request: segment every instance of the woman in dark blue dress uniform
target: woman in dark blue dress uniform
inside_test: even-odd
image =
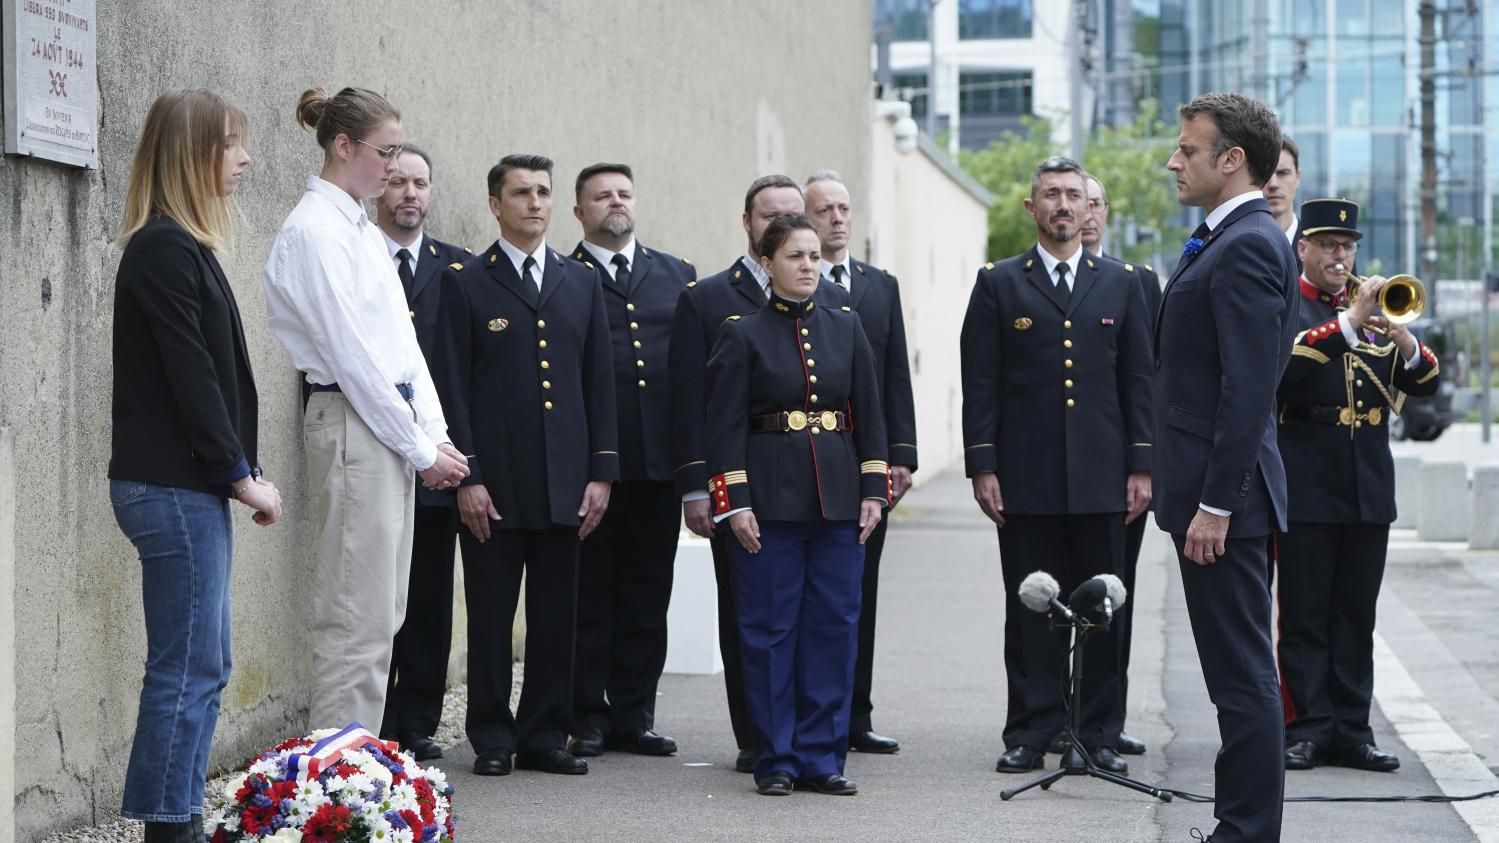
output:
[[[760,794],[785,795],[797,784],[825,793],[851,796],[858,788],[844,776],[865,541],[877,525],[890,498],[885,432],[871,350],[856,313],[812,302],[819,278],[819,241],[809,219],[797,213],[780,218],[767,227],[758,248],[771,281],[768,304],[754,315],[730,318],[720,327],[709,364],[709,486],[716,522],[731,528],[747,702],[760,747],[754,774]]]

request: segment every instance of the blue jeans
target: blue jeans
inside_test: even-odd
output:
[[[131,819],[160,822],[185,822],[202,811],[209,751],[219,712],[220,697],[230,675],[230,576],[232,552],[232,524],[228,501],[215,495],[140,482],[111,480],[110,494],[117,523],[139,552],[142,568],[142,591],[147,641],[146,669],[134,739],[124,786],[122,814]]]

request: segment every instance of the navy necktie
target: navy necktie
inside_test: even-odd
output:
[[[628,290],[631,277],[630,269],[627,260],[623,254],[615,254],[611,261],[615,267],[614,280],[621,288]]]
[[[398,272],[408,304],[411,300],[414,286],[414,276],[411,266],[412,256],[407,249],[403,248],[396,253],[396,257],[399,261]]]

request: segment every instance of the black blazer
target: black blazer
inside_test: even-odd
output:
[[[443,272],[435,366],[430,367],[455,447],[472,457],[464,484],[484,483],[501,518],[495,528],[536,530],[579,524],[578,509],[587,482],[620,479],[610,340],[602,293],[596,274],[581,264],[548,249],[540,291],[518,276],[512,263],[496,243],[483,253]]]
[[[1147,265],[1130,263],[1109,255],[1101,255],[1103,259],[1122,264],[1127,274],[1131,274],[1137,279],[1143,298],[1148,316],[1147,328],[1153,337],[1155,321],[1160,308],[1163,296],[1159,278],[1153,268]]]
[[[678,432],[670,417],[668,359],[673,315],[681,292],[696,279],[696,269],[687,261],[637,243],[627,290],[616,283],[580,242],[572,256],[596,273],[605,292],[604,301],[612,340],[613,372],[619,432],[620,472],[622,481],[672,481],[671,440]]]
[[[1148,320],[1138,282],[1120,263],[1101,260],[1083,250],[1067,307],[1035,247],[1022,254],[980,269],[960,333],[966,474],[997,472],[1007,512],[1022,514],[1073,514],[1125,512],[1128,473],[1151,470],[1150,367]]]
[[[471,254],[468,249],[440,241],[424,233],[418,248],[421,254],[416,264],[411,294],[408,303],[419,346],[429,366],[434,359],[434,341],[437,333],[441,286],[439,282],[444,268],[467,259]],[[415,482],[418,506],[453,507],[457,503],[455,490],[437,491],[426,489],[418,475]]]
[[[1296,266],[1283,230],[1276,224],[1263,199],[1254,199],[1233,210],[1194,257],[1184,257],[1166,288],[1156,330],[1154,404],[1156,438],[1153,491],[1157,523],[1164,531],[1184,535],[1201,503],[1230,512],[1229,538],[1258,537],[1287,526],[1286,477],[1276,438],[1276,389],[1290,356],[1297,323]]]
[[[674,424],[672,446],[676,492],[679,496],[692,491],[707,491],[706,376],[707,362],[720,325],[731,316],[755,313],[767,302],[753,274],[740,258],[727,269],[686,287],[679,296],[673,319],[669,352],[670,409]],[[847,293],[838,286],[824,280],[819,283],[814,299],[819,305],[839,307],[848,303]]]
[[[1423,343],[1417,365],[1409,369],[1392,341],[1381,338],[1351,350],[1336,322],[1337,309],[1321,295],[1303,288],[1298,335],[1277,393],[1280,403],[1278,444],[1286,469],[1292,531],[1296,522],[1389,524],[1395,519],[1395,478],[1388,431],[1390,400],[1403,404],[1403,395],[1428,396],[1437,393],[1440,372],[1435,355]],[[1339,424],[1338,417],[1346,411],[1359,425]],[[1352,371],[1352,404],[1346,373]]]
[[[900,292],[896,278],[878,267],[850,258],[852,276],[849,305],[859,316],[872,351],[885,419],[890,464],[904,466],[914,470],[918,467],[914,400]]]
[[[731,316],[721,324],[708,366],[709,394],[709,487],[717,516],[742,507],[752,507],[758,521],[820,522],[858,520],[862,499],[873,498],[889,505],[890,489],[884,422],[872,356],[859,319],[845,308],[824,307],[813,301],[794,302],[772,295],[766,307],[748,317]],[[845,429],[808,426],[798,430],[756,432],[751,420],[795,411],[820,417],[825,413],[845,414]]]
[[[198,243],[177,221],[157,214],[129,239],[117,271],[113,331],[112,451],[108,477],[176,487],[229,497],[231,483],[258,470],[256,458],[258,398],[235,296],[212,250]]]

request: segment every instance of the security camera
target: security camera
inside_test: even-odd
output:
[[[903,154],[911,153],[917,148],[919,128],[916,122],[909,115],[896,120],[893,127],[896,152]]]

